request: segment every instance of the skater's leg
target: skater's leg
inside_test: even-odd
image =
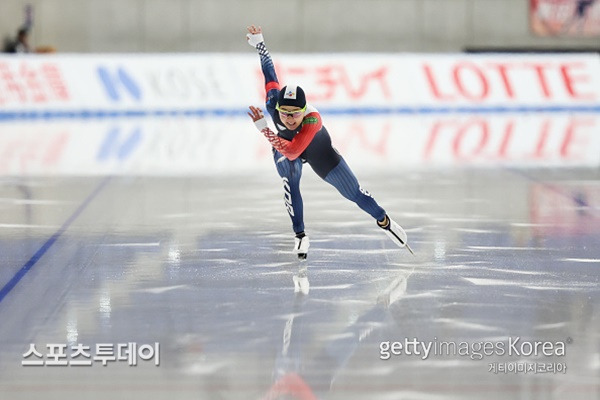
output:
[[[304,232],[303,209],[303,203],[300,191],[300,180],[302,173],[302,161],[298,159],[291,161],[275,150],[274,155],[274,159],[277,170],[283,180],[284,192],[284,200],[286,208],[291,218],[294,232],[299,234]]]
[[[309,246],[309,238],[304,232],[303,209],[303,203],[300,191],[300,180],[302,172],[302,161],[298,159],[291,161],[277,151],[274,151],[274,158],[278,173],[283,178],[284,194],[284,200],[286,208],[291,218],[294,232],[295,232],[294,245],[294,251],[298,256],[302,260],[306,259]]]
[[[370,193],[361,188],[357,179],[343,158],[342,158],[337,166],[330,171],[325,177],[325,181],[332,185],[347,199],[354,202],[363,210],[379,221],[385,220],[386,213],[384,209],[380,207]]]
[[[374,198],[368,192],[361,188],[356,178],[342,157],[339,164],[326,175],[325,180],[332,185],[346,198],[354,202],[363,210],[376,219],[379,227],[383,229],[386,233],[398,246],[402,247],[406,246],[407,236],[402,227],[388,217],[384,209],[378,205]]]

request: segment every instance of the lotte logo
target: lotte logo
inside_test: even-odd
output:
[[[451,101],[463,100],[475,102],[506,100],[524,100],[533,99],[545,101],[597,101],[596,93],[589,89],[594,87],[593,74],[586,63],[580,62],[556,62],[552,60],[536,61],[511,60],[480,63],[463,61],[447,64],[436,65],[426,62],[422,66],[428,88],[434,99],[444,101]]]

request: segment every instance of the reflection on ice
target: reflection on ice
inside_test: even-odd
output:
[[[183,174],[204,175],[266,172],[273,168],[269,148],[244,115],[227,117],[174,117],[103,119],[62,119],[2,122],[0,140],[0,176],[133,174],[140,175],[178,175]],[[468,115],[427,114],[409,115],[361,115],[351,116],[325,115],[334,145],[357,171],[377,171],[402,168],[484,166],[549,167],[592,167],[600,165],[600,136],[596,134],[600,126],[600,118],[595,114],[503,114]],[[578,198],[578,206],[585,207],[590,201],[583,192]],[[450,187],[455,183],[447,177],[438,183]],[[435,197],[426,201],[441,201]],[[407,179],[413,179],[414,175],[407,174]]]
[[[573,398],[594,399],[597,392],[599,310],[598,306],[599,223],[588,214],[600,204],[595,192],[597,169],[527,171],[527,175],[495,167],[487,170],[415,170],[409,178],[396,172],[361,176],[372,192],[385,194],[386,208],[405,219],[415,244],[416,258],[392,243],[328,186],[306,174],[306,194],[318,200],[307,202],[306,219],[312,240],[310,257],[302,263],[290,251],[293,238],[276,174],[238,177],[114,177],[90,201],[59,239],[47,244],[50,236],[68,220],[101,180],[84,178],[17,179],[30,192],[25,203],[13,177],[0,184],[1,212],[0,229],[0,290],[5,294],[0,302],[0,396],[30,398],[41,392],[63,395],[65,379],[69,381],[69,394],[99,399],[111,394],[150,399],[161,398],[168,389],[181,398],[270,398],[307,395],[329,399],[414,398],[506,399],[512,397],[562,399],[565,392],[578,393]],[[383,361],[379,344],[416,338],[424,342],[460,342],[503,341],[512,336],[528,340],[562,341],[571,336],[564,358],[530,359],[526,362],[567,363],[567,374],[496,374],[488,371],[490,363],[523,361],[517,357],[492,357],[480,361],[445,355],[424,360],[404,354]],[[21,369],[20,358],[30,344],[62,343],[84,344],[137,342],[161,344],[161,366],[132,368],[122,364],[80,369]],[[586,196],[586,217],[562,204],[575,204],[562,194],[574,187]],[[11,290],[3,289],[43,247],[46,251]]]
[[[323,336],[315,355],[312,358],[308,356],[313,353],[305,348],[310,342],[308,337],[311,318],[315,318],[315,313],[307,313],[305,309],[309,300],[307,270],[303,262],[298,273],[294,275],[295,293],[293,307],[283,329],[283,345],[277,356],[272,376],[272,385],[261,399],[278,399],[284,396],[299,398],[322,398],[332,391],[337,377],[343,370],[363,342],[367,342],[371,336],[375,336],[375,332],[386,327],[386,323],[391,317],[388,310],[390,306],[400,300],[407,288],[407,281],[412,271],[399,273],[379,295],[373,305],[352,321],[352,323],[339,332]],[[386,369],[378,373],[393,371]]]

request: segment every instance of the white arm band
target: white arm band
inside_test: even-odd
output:
[[[266,128],[268,128],[268,124],[266,118],[262,118],[254,122],[255,125],[258,130],[261,131]]]
[[[262,33],[256,34],[251,34],[249,33],[246,35],[248,39],[248,42],[251,46],[256,47],[259,43],[264,42],[264,39]]]

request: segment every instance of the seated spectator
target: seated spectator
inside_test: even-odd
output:
[[[24,28],[20,28],[17,33],[17,38],[13,41],[9,41],[5,47],[5,52],[10,53],[30,53],[31,49],[29,43],[29,33],[28,29]]]

